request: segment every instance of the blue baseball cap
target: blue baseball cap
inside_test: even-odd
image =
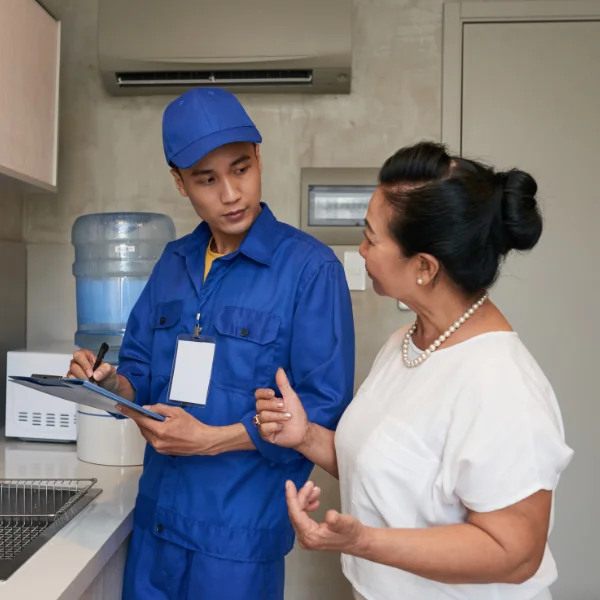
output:
[[[226,144],[238,142],[261,143],[263,138],[239,101],[233,94],[219,88],[196,88],[190,90],[171,102],[164,111],[162,124],[164,153],[167,163],[172,163],[180,168],[188,168],[192,166],[213,150]]]

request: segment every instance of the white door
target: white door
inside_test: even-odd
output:
[[[559,577],[552,591],[554,600],[591,600],[600,598],[600,465],[600,390],[600,149],[600,21],[465,23],[463,33],[462,153],[466,156],[484,159],[503,168],[517,166],[532,173],[539,183],[545,229],[539,246],[530,255],[509,260],[493,295],[540,363],[554,386],[562,409],[568,443],[575,451],[574,459],[561,480],[556,498],[554,530],[549,543],[558,565]]]

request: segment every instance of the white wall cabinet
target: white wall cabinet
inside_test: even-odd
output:
[[[42,189],[56,191],[58,140],[58,100],[60,57],[60,24],[36,0],[0,0],[0,173]]]

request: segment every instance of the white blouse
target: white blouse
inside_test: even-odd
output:
[[[561,414],[552,387],[515,332],[500,332],[483,334],[446,349],[439,349],[417,368],[407,369],[400,353],[406,328],[393,335],[378,355],[370,373],[341,420],[335,436],[343,510],[370,527],[421,528],[465,522],[466,508],[482,513],[508,507],[541,489],[554,490],[560,475],[572,458],[573,451],[565,444]],[[342,557],[343,570],[356,592],[367,600],[540,600],[551,597],[548,588],[557,577],[556,566],[548,547],[536,576],[522,584],[442,584],[387,566],[346,555]]]

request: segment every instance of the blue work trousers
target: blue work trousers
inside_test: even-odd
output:
[[[155,536],[150,531],[135,526],[128,551],[124,580],[123,600],[284,600],[284,586],[285,559],[269,562],[246,562],[220,559],[198,553]]]

